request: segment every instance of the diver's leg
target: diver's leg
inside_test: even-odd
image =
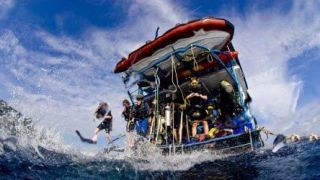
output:
[[[130,148],[134,146],[135,142],[135,135],[134,131],[138,132],[137,131],[138,122],[137,121],[132,119],[131,121],[128,121],[128,127],[127,131],[128,129],[127,135],[128,139],[127,140],[127,146]]]
[[[145,138],[149,129],[149,124],[148,126],[149,122],[148,124],[148,118],[145,118],[143,121],[142,127],[143,125],[142,129],[143,127],[143,135]]]
[[[96,143],[97,141],[97,137],[100,130],[99,128],[96,128],[94,132],[94,136],[92,137],[92,141]]]
[[[175,127],[173,130],[173,135],[175,142],[178,142],[179,140],[177,132],[177,129]]]
[[[107,132],[106,135],[106,137],[109,143],[110,144],[114,145],[112,141],[112,138],[110,132]]]
[[[135,144],[135,135],[133,131],[132,131],[130,132],[129,133],[129,147],[133,147]]]
[[[197,127],[198,123],[199,122],[196,121],[192,122],[192,137],[196,136],[197,132]]]
[[[149,125],[148,132],[148,136],[149,142],[153,137],[152,136],[153,132],[153,128],[155,119],[155,116],[150,116],[149,119]]]
[[[138,135],[140,134],[141,130],[140,119],[138,119],[135,123],[135,130]]]
[[[208,135],[208,130],[209,132],[208,128],[209,130],[208,123],[206,120],[203,120],[202,122],[204,130],[204,134],[207,135]]]

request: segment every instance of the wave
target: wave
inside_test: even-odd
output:
[[[219,154],[208,151],[199,151],[188,154],[184,154],[165,156],[161,154],[160,150],[151,144],[143,143],[136,149],[127,149],[123,152],[99,153],[92,155],[81,152],[74,147],[65,143],[62,137],[57,131],[39,126],[32,123],[25,123],[23,116],[17,116],[13,110],[5,116],[1,115],[0,142],[0,177],[6,179],[54,179],[58,178],[81,179],[87,178],[94,179],[164,179],[216,178],[229,179],[242,179],[240,178],[252,179],[320,179],[320,173],[318,170],[320,167],[320,141],[308,142],[300,142],[291,144],[281,149],[277,153],[273,153],[267,148],[252,152],[234,155],[235,154]]]
[[[126,152],[118,154],[107,154],[99,153],[94,156],[87,156],[80,153],[60,152],[56,150],[50,150],[41,146],[34,147],[20,146],[19,141],[15,137],[0,140],[2,149],[0,156],[0,176],[4,178],[13,179],[29,178],[34,179],[45,179],[65,178],[76,179],[80,178],[101,179],[121,179],[125,178],[134,179],[150,179],[167,178],[171,179],[196,178],[222,178],[227,179],[232,178],[261,179],[305,179],[320,178],[320,173],[318,170],[320,167],[320,141],[310,142],[302,142],[291,144],[281,149],[276,153],[272,153],[270,149],[262,149],[258,151],[235,155],[228,155],[218,156],[213,153],[207,152],[196,152],[189,154],[170,156],[164,156],[159,153],[153,153],[152,148],[145,151],[141,149],[136,151]]]

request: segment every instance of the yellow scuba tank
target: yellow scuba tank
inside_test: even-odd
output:
[[[219,129],[215,127],[213,129],[212,127],[208,133],[208,135],[212,138],[214,138],[219,131]]]

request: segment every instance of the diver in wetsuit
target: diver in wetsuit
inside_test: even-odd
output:
[[[143,95],[139,94],[136,98],[137,101],[135,105],[133,106],[132,111],[132,118],[134,118],[136,132],[141,136],[145,137],[147,135],[148,127],[148,119],[150,116],[150,110],[148,104],[143,102]]]
[[[122,113],[122,115],[127,123],[126,128],[127,132],[130,132],[134,130],[134,123],[133,121],[131,111],[132,113],[132,108],[129,100],[125,99],[125,101],[124,99],[122,103],[124,108],[124,109]]]
[[[133,107],[131,105],[129,100],[125,99],[122,103],[123,103],[124,111],[123,109],[122,115],[127,123],[126,128],[127,133],[128,131],[127,140],[127,144],[129,147],[133,147],[135,144],[135,137],[132,133],[135,127],[134,119],[132,115],[132,113]]]
[[[208,123],[205,118],[206,118],[207,114],[205,107],[205,104],[208,98],[206,94],[202,92],[201,91],[200,85],[198,80],[194,78],[193,77],[190,84],[190,88],[191,92],[186,98],[189,102],[189,106],[187,112],[192,122],[192,137],[196,136],[197,132],[197,127],[200,122],[203,124],[204,132],[205,135],[209,134],[208,133]]]
[[[236,126],[232,119],[239,114],[242,110],[241,106],[239,104],[235,95],[233,86],[228,82],[228,81],[224,80],[220,82],[220,85],[218,90],[217,103],[218,101],[217,105],[220,110],[220,111],[222,118],[222,122],[226,128],[237,128],[234,126]]]
[[[107,139],[108,139],[109,143],[112,143],[112,139],[110,133],[112,130],[112,121],[113,117],[110,110],[109,111],[108,104],[105,102],[101,102],[95,112],[95,117],[98,119],[102,120],[102,121],[97,127],[94,132],[94,136],[92,138],[93,143],[96,143],[97,141],[97,137],[98,133],[102,130],[105,130]]]

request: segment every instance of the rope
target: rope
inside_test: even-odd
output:
[[[173,92],[174,94],[177,90],[177,87],[174,81],[174,74],[173,73],[175,68],[174,57],[175,56],[171,56],[171,73],[172,71],[171,76],[171,81],[175,89],[174,88]]]
[[[180,92],[184,103],[186,102],[185,96],[182,90],[180,85],[179,84],[178,74],[177,72],[176,63],[174,61],[174,56],[171,56],[172,66],[172,82],[176,89],[179,89]],[[175,75],[175,80],[176,80],[174,83],[173,78],[173,74]]]
[[[172,70],[171,68],[172,72],[171,71],[172,75],[172,84],[174,85],[175,89],[176,92],[179,88],[179,90],[183,99],[184,103],[186,102],[183,91],[182,90],[179,84],[179,83],[178,75],[176,65],[173,54],[171,57],[172,65]],[[172,129],[174,132],[174,116],[173,114],[173,120]],[[173,106],[172,110],[173,108],[173,113],[177,113],[175,111],[174,105],[175,106],[173,102]],[[173,137],[173,145],[175,149],[174,142],[174,135]],[[176,131],[176,136],[180,133]],[[175,81],[174,83],[173,77],[175,77]]]
[[[276,136],[279,134],[276,134],[266,129],[264,128],[266,127],[262,127],[257,129],[259,130],[264,133],[265,133],[266,137],[266,141],[268,139],[268,135],[272,135]]]
[[[155,141],[157,142],[159,135],[160,127],[161,121],[160,123],[159,112],[159,90],[160,84],[161,82],[159,78],[158,73],[159,68],[157,68],[155,75],[156,91],[155,93],[156,107],[155,117],[157,121],[157,128],[156,139]]]
[[[207,59],[209,63],[215,62],[214,61],[214,59],[211,53],[209,52],[207,55]]]
[[[194,70],[197,71],[198,71],[199,66],[195,57],[195,55],[193,49],[193,44],[191,44],[191,51],[193,58],[193,62]]]

